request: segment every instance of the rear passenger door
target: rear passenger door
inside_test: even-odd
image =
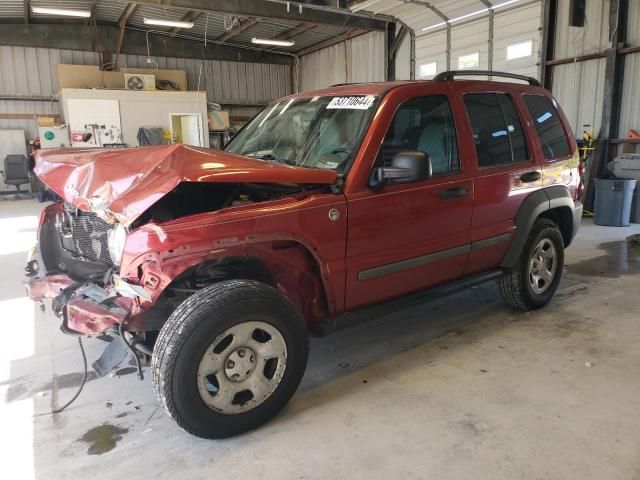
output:
[[[474,189],[475,193],[471,231],[472,247],[465,270],[466,275],[497,267],[508,249],[515,227],[513,220],[524,198],[542,185],[540,163],[532,148],[529,132],[532,126],[527,123],[523,104],[519,96],[510,94],[508,89],[501,91],[482,92],[476,91],[462,92],[462,101],[466,110],[472,134],[472,150],[476,155]]]

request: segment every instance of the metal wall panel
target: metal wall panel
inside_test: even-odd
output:
[[[206,91],[208,101],[231,104],[227,107],[233,115],[251,116],[259,110],[255,107],[240,108],[241,105],[262,105],[292,92],[290,66],[279,65],[218,61],[156,57],[158,68],[186,69],[190,89],[197,90],[199,80],[200,90]],[[0,46],[0,97],[51,97],[50,101],[0,100],[0,113],[60,114],[61,110],[55,97],[58,91],[56,64],[98,65],[98,55],[93,52],[38,48]],[[35,120],[0,120],[0,129],[16,128],[25,129],[27,138],[38,136]],[[145,56],[120,55],[120,65],[135,68],[151,68],[156,65],[147,65]]]
[[[385,32],[371,32],[309,54],[300,58],[300,85],[302,91],[312,90],[338,83],[380,81],[385,80]]]
[[[396,53],[395,66],[395,71],[396,79],[401,80],[410,80],[410,72],[411,64],[410,60],[411,52],[411,37],[407,34],[401,43]]]
[[[458,69],[458,57],[479,52],[480,65],[476,68],[483,69],[488,69],[488,49],[489,29],[488,18],[484,17],[477,20],[459,25],[453,25],[451,31],[451,69]]]
[[[540,29],[542,17],[542,1],[532,1],[496,10],[494,15],[493,70],[498,70],[524,74],[537,77],[537,66],[540,56]],[[475,19],[451,24],[451,69],[458,69],[458,56],[477,52],[481,55],[479,69],[487,69],[489,62],[489,13],[482,13]],[[446,69],[446,29],[442,27],[425,33],[417,32],[416,45],[416,78],[420,76],[420,65],[437,61],[437,71],[440,72]],[[480,10],[482,5],[474,1],[472,5],[461,2],[432,2],[450,18]],[[533,40],[533,53],[531,57],[514,60],[506,60],[506,46],[526,40]],[[432,24],[438,23],[442,20],[432,18]]]
[[[600,128],[604,85],[605,59],[595,59],[590,61],[554,66],[552,90],[568,118],[576,135],[580,136],[585,129],[597,134]],[[563,59],[602,51],[608,47],[608,21],[609,1],[588,1],[586,5],[586,22],[584,27],[569,27],[569,2],[558,2],[554,58]]]
[[[541,58],[540,50],[542,35],[541,31],[542,17],[542,2],[535,2],[509,11],[496,11],[494,19],[494,34],[493,69],[526,75],[536,78],[538,77],[538,64]],[[533,41],[532,55],[524,58],[507,60],[507,46],[529,40]]]
[[[640,53],[630,54],[625,56],[625,61],[624,82],[622,96],[622,108],[620,126],[620,136],[625,136],[630,128],[640,131]],[[629,10],[628,15],[629,21],[627,27],[627,43],[634,46],[640,46],[640,0],[629,1]]]
[[[592,61],[553,66],[553,80],[552,91],[555,97],[559,102],[577,136],[580,136],[585,129],[597,133],[601,122],[602,106],[602,101],[604,93],[604,83],[605,59],[597,59]]]
[[[555,47],[554,58],[567,58],[600,51],[608,47],[608,33],[609,1],[601,0],[591,0],[586,2],[586,21],[584,27],[569,27],[569,1],[558,1]]]
[[[446,60],[446,33],[443,29],[427,35],[416,37],[416,79],[425,78],[431,78],[431,76],[421,77],[420,72],[420,65],[437,62],[437,73],[447,69]],[[452,66],[453,64],[453,56],[452,58]]]
[[[628,3],[628,8],[627,41],[631,44],[636,46],[640,45],[640,1],[633,0]]]
[[[640,131],[640,58],[640,53],[626,55],[625,60],[624,80],[622,95],[622,108],[620,122],[620,137],[626,137],[629,129],[633,129]]]
[[[606,59],[602,58],[553,67],[553,92],[567,114],[576,133],[581,134],[586,123],[592,125],[591,130],[597,134],[600,128]],[[556,49],[553,57],[560,59],[604,51],[610,47],[608,17],[610,1],[587,1],[586,24],[583,28],[569,27],[569,2],[558,2],[558,16],[556,30]],[[619,136],[625,136],[629,128],[640,129],[640,94],[637,87],[640,76],[640,54],[625,55],[625,68]],[[627,43],[631,46],[640,46],[640,1],[629,1],[627,32]]]

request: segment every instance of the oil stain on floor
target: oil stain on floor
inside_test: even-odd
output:
[[[109,424],[106,423],[88,430],[79,440],[89,444],[87,452],[90,455],[100,455],[105,453],[114,449],[116,445],[128,431],[128,429]]]

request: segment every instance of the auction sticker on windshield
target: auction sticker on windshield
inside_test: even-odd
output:
[[[368,95],[370,96],[358,96],[336,97],[333,98],[326,108],[329,109],[347,109],[366,110],[372,106],[376,97]]]

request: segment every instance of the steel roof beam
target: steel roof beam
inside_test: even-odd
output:
[[[238,15],[259,18],[271,18],[292,21],[316,23],[328,25],[336,25],[346,27],[371,30],[386,30],[386,20],[367,15],[355,14],[345,10],[286,1],[280,0],[182,0],[139,0],[139,4],[167,7],[171,7],[208,12],[214,12],[231,15]]]
[[[335,37],[321,42],[304,49],[297,53],[298,56],[303,56],[314,52],[334,45],[345,41],[363,34],[368,32],[365,30],[351,29],[346,32]]]
[[[226,32],[216,38],[216,41],[225,42],[229,40],[250,28],[260,22],[261,18],[252,18],[248,19],[240,20],[238,24]]]
[[[119,35],[119,27],[101,25],[93,26],[77,25],[70,29],[68,25],[54,24],[33,24],[27,25],[19,24],[2,24],[0,31],[0,45],[66,49],[86,51],[91,49],[96,33],[99,37],[104,52],[115,52]],[[280,64],[291,65],[292,56],[277,53],[210,43],[204,48],[203,42],[179,37],[172,37],[170,43],[161,35],[153,34],[148,36],[150,49],[154,55],[181,58],[190,58]],[[126,28],[121,48],[122,53],[147,56],[145,31]]]
[[[283,40],[288,40],[297,36],[305,32],[309,31],[318,27],[318,23],[302,23],[297,26],[278,35],[274,37],[274,39]]]
[[[127,21],[130,16],[134,13],[138,6],[136,3],[131,2],[126,5],[121,14],[118,21],[119,30],[118,35],[118,39],[116,44],[115,57],[114,65],[113,66],[116,70],[119,69],[119,58],[124,38],[124,34]]]
[[[180,21],[189,22],[195,22],[203,13],[204,12],[194,11],[188,11],[180,20]],[[174,27],[168,32],[175,34],[180,32],[183,28],[184,27]]]

